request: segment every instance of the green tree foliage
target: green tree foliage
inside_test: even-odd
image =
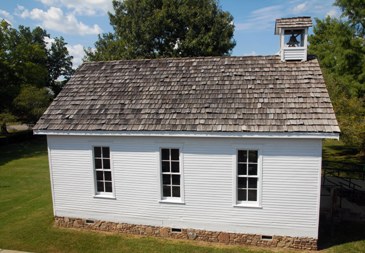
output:
[[[350,95],[348,93],[346,90],[348,84],[346,78],[345,79],[338,75],[333,73],[328,70],[324,69],[324,75],[331,99],[336,115],[338,121],[340,125],[341,131],[341,139],[347,144],[358,148],[359,151],[364,153],[365,149],[365,107],[364,98],[359,97]]]
[[[63,82],[73,73],[72,66],[72,57],[68,55],[66,44],[62,38],[56,38],[48,49],[44,39],[49,36],[46,31],[39,27],[32,30],[28,27],[21,26],[17,29],[12,28],[5,20],[0,22],[0,116],[1,132],[6,132],[6,122],[17,120],[21,120],[25,123],[35,123],[33,118],[37,109],[33,108],[28,111],[29,115],[26,116],[25,104],[24,101],[26,93],[31,93],[36,95],[34,105],[40,105],[39,101],[46,101],[49,105],[49,95],[44,92],[47,87],[48,93],[57,94]],[[32,90],[28,87],[39,89],[38,91]],[[38,96],[44,96],[43,100]],[[39,107],[43,110],[46,107]],[[66,79],[60,81],[60,78]]]
[[[343,12],[343,16],[348,18],[352,27],[356,28],[357,32],[360,36],[364,36],[365,34],[365,1],[363,0],[336,0],[335,5],[339,6],[342,10]]]
[[[63,37],[55,38],[55,39],[48,51],[48,59],[47,63],[48,71],[48,76],[47,83],[54,93],[58,94],[63,86],[70,78],[74,71],[72,67],[72,61],[73,57],[68,55],[68,51],[66,47],[67,43],[65,43]],[[58,80],[61,76],[64,80]]]
[[[110,22],[115,32],[101,35],[95,45],[96,50],[86,50],[86,59],[90,61],[141,58],[176,57],[199,56],[209,56],[228,55],[235,45],[233,38],[234,27],[233,22],[233,17],[227,12],[222,11],[216,0],[127,0],[121,1],[113,0],[113,5],[115,14],[109,13]]]
[[[344,21],[334,18],[327,17],[323,20],[316,19],[316,24],[313,30],[314,34],[309,39],[310,44],[309,48],[309,52],[317,56],[325,76],[326,82],[338,121],[342,132],[341,137],[347,144],[357,147],[360,151],[365,152],[365,54],[365,49],[364,38],[358,35],[358,29],[352,25],[350,21]]]
[[[50,102],[52,97],[48,89],[43,87],[39,88],[32,85],[24,85],[20,90],[20,92],[13,102],[14,106],[14,112],[16,112],[17,118],[23,122],[27,122],[29,124],[34,124],[47,108]]]
[[[316,25],[313,29],[314,35],[309,38],[310,45],[309,48],[310,52],[316,55],[320,61],[322,67],[329,71],[329,73],[335,74],[341,81],[343,91],[350,96],[361,96],[364,92],[365,72],[364,74],[365,60],[365,50],[363,38],[355,36],[356,30],[350,26],[348,22],[341,21],[335,18],[328,17],[323,20],[316,19]]]

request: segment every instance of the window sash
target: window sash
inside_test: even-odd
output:
[[[111,165],[110,148],[111,147],[103,146],[94,146],[93,149],[94,172],[95,184],[95,191],[96,195],[111,194],[113,194],[113,178]]]
[[[236,153],[236,176],[235,174],[236,185],[235,190],[236,194],[236,200],[235,200],[237,204],[244,204],[257,203],[259,202],[260,186],[260,179],[259,156],[259,149],[238,149]]]
[[[182,194],[181,179],[181,171],[180,152],[180,148],[161,148],[160,153],[160,160],[161,168],[160,172],[161,176],[161,195],[162,199],[180,199]],[[168,151],[168,157],[166,157],[167,153]]]

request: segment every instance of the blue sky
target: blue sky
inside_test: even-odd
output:
[[[107,13],[112,10],[111,0],[2,0],[0,4],[0,19],[4,19],[11,23],[15,28],[21,25],[33,27],[40,26],[45,29],[51,35],[51,39],[55,37],[63,36],[68,44],[69,53],[74,56],[74,67],[78,66],[82,61],[84,47],[93,47],[94,43],[97,39],[97,34],[112,31]],[[233,0],[220,0],[220,4],[223,10],[230,12],[234,16],[235,30],[234,38],[237,44],[231,55],[267,55],[274,54],[278,51],[279,43],[278,37],[274,35],[274,26],[276,18],[284,17],[307,16],[316,17],[322,19],[328,15],[336,17],[340,16],[340,10],[333,6],[334,0]]]

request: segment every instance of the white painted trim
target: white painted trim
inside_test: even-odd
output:
[[[160,200],[157,202],[164,204],[178,204],[185,205],[185,202],[184,202],[180,200],[175,200],[172,198],[170,199],[166,199]]]
[[[318,237],[319,231],[320,213],[321,192],[322,184],[322,163],[322,158],[323,154],[322,153],[323,148],[323,144],[321,141],[320,146],[320,155],[318,159],[318,176],[317,195],[317,202],[316,215],[317,215],[316,219],[317,235],[317,239]]]
[[[92,169],[94,181],[94,198],[116,199],[115,184],[114,166],[113,161],[112,153],[112,149],[110,145],[103,145],[99,143],[97,144],[92,142],[91,147]],[[97,182],[95,166],[95,160],[94,147],[108,147],[109,149],[109,154],[110,170],[112,178],[112,191],[111,193],[107,192],[98,192],[97,189]]]
[[[238,204],[234,205],[233,206],[233,207],[238,208],[246,208],[259,209],[263,209],[263,207],[259,205],[260,206],[254,205]]]
[[[52,158],[51,151],[49,143],[48,136],[47,137],[47,143],[48,159],[49,163],[50,179],[51,188],[52,198],[52,203],[53,213],[55,217],[56,215],[56,207],[55,203],[56,203],[55,199],[54,186],[53,174],[52,165]]]
[[[187,137],[208,138],[212,137],[217,138],[270,138],[309,139],[339,139],[339,133],[328,133],[306,132],[205,132],[183,131],[74,131],[52,130],[34,130],[34,134],[39,135],[71,136],[118,136],[139,137],[137,136],[146,137]]]
[[[240,145],[235,145],[234,147],[233,162],[233,197],[233,207],[252,208],[262,208],[262,197],[263,185],[262,181],[263,175],[262,171],[263,163],[263,145],[259,145],[244,144]],[[237,167],[238,158],[237,156],[238,150],[257,150],[258,152],[258,162],[257,166],[258,172],[258,181],[257,192],[258,190],[257,197],[257,201],[246,201],[238,203],[237,198],[237,181],[238,165]]]
[[[112,195],[107,195],[100,194],[92,196],[97,199],[109,199],[116,200],[116,197]]]
[[[285,42],[284,33],[284,29],[280,28],[280,53],[281,61],[284,61],[284,49],[283,51]]]
[[[159,187],[159,203],[183,204],[185,204],[184,177],[184,162],[183,164],[184,157],[183,148],[184,144],[180,143],[171,144],[171,142],[158,142],[158,167],[157,165],[159,175],[158,179]],[[180,197],[172,197],[164,198],[163,195],[162,171],[161,154],[161,150],[163,149],[178,149],[179,151],[179,159],[180,181]]]

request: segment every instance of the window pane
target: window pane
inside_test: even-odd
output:
[[[251,201],[257,201],[257,190],[248,190],[248,200]]]
[[[238,180],[238,188],[247,188],[247,178],[243,177],[239,177]]]
[[[99,180],[103,180],[103,172],[101,171],[97,171],[96,174],[96,179]]]
[[[249,154],[249,162],[252,162],[257,163],[258,157],[258,151],[251,151],[250,149]]]
[[[180,175],[172,175],[172,184],[175,185],[180,185]]]
[[[171,197],[171,190],[170,186],[163,186],[163,196],[166,197]]]
[[[106,169],[110,169],[110,160],[108,159],[103,159],[103,168]]]
[[[103,181],[97,181],[97,191],[100,192],[104,192],[104,185]]]
[[[257,178],[248,178],[248,188],[257,188]]]
[[[105,172],[104,173],[105,179],[103,180],[108,181],[112,181],[111,176],[111,172],[107,171]]]
[[[238,164],[238,175],[247,175],[247,164]]]
[[[238,153],[238,162],[247,162],[247,151],[245,150],[239,150]]]
[[[161,156],[162,160],[169,160],[169,149],[162,149],[161,152]]]
[[[97,157],[101,157],[101,147],[94,147],[94,156]]]
[[[257,164],[249,164],[248,167],[248,174],[251,175],[257,175]]]
[[[180,187],[174,186],[172,188],[172,197],[180,197]]]
[[[171,162],[171,168],[172,166],[171,171],[171,172],[175,172],[178,173],[179,171],[179,162]]]
[[[179,160],[179,149],[171,149],[171,160]]]
[[[109,158],[110,156],[110,152],[109,147],[103,147],[102,150],[104,159],[105,158]]]
[[[169,184],[167,185],[171,184],[170,179],[170,175],[163,175],[163,184]]]
[[[112,183],[110,182],[105,182],[105,192],[112,192]]]
[[[101,159],[95,159],[95,168],[97,169],[101,169],[102,167],[101,163]]]
[[[246,190],[238,190],[238,201],[246,201]]]
[[[166,162],[162,162],[162,172],[170,172],[170,166],[168,161]]]

